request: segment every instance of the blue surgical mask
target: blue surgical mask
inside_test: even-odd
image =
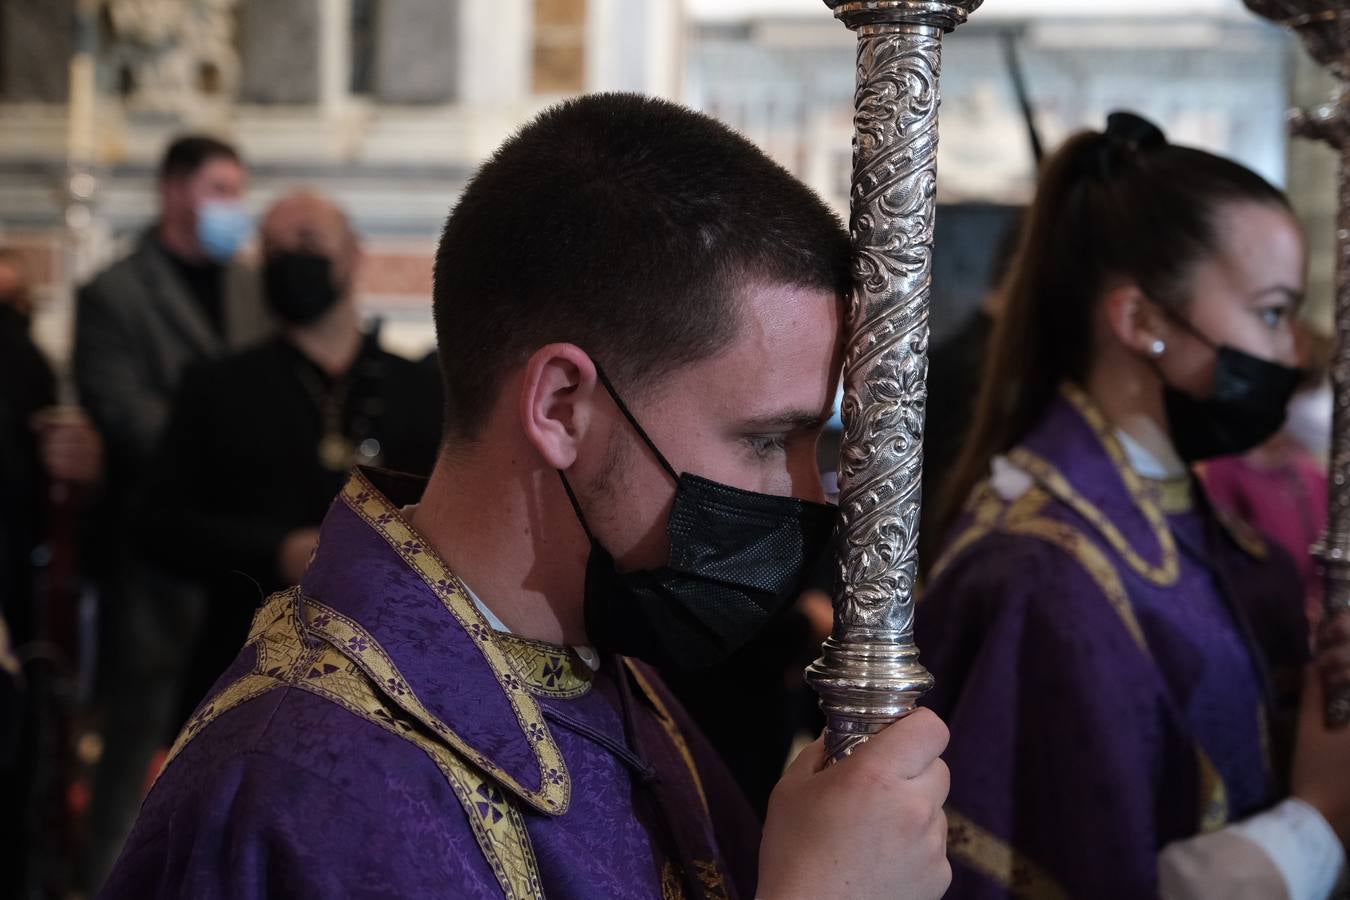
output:
[[[252,220],[240,201],[216,200],[203,201],[197,210],[197,238],[203,250],[210,259],[224,264],[234,257],[252,230]]]

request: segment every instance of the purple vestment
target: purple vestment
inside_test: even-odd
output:
[[[1238,526],[1222,523],[1190,481],[1150,483],[1134,473],[1099,413],[1081,391],[1067,387],[1007,460],[1031,478],[1030,490],[998,492],[987,482],[975,490],[916,613],[916,638],[937,685],[925,701],[949,723],[953,737],[946,757],[953,775],[949,814],[954,900],[1019,897],[1143,900],[1157,896],[1157,854],[1164,845],[1257,811],[1282,796],[1300,667],[1309,655],[1298,580],[1288,558]]]
[[[628,660],[608,656],[594,673],[570,650],[492,631],[457,578],[397,510],[416,501],[421,482],[380,473],[356,473],[324,520],[319,549],[299,588],[273,596],[257,614],[247,646],[187,723],[102,895],[109,897],[460,897],[641,898],[753,896],[759,826],[726,771],[650,670]]]

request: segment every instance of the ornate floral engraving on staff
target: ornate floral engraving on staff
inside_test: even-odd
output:
[[[1326,612],[1329,616],[1350,608],[1350,0],[1244,0],[1249,9],[1297,32],[1313,59],[1330,70],[1339,82],[1337,96],[1329,103],[1310,111],[1296,111],[1290,116],[1295,134],[1325,141],[1340,153],[1338,196],[1335,324],[1337,344],[1331,372],[1334,396],[1328,530],[1316,550],[1324,568]],[[1350,725],[1350,691],[1343,690],[1327,697],[1327,721],[1332,728]]]
[[[839,470],[840,492],[834,629],[806,676],[819,695],[827,721],[827,749],[836,760],[891,721],[910,712],[933,679],[919,663],[912,632],[927,371],[928,316],[935,202],[941,37],[965,20],[983,0],[824,0],[840,20],[858,35],[850,223],[855,279],[848,316],[848,343],[844,366],[843,437]]]

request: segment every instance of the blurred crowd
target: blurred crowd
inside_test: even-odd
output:
[[[256,229],[243,204],[248,171],[232,145],[196,134],[172,142],[158,170],[159,215],[128,254],[79,289],[70,390],[63,389],[30,335],[31,278],[21,255],[0,250],[0,511],[0,576],[4,581],[5,796],[23,815],[4,818],[16,862],[6,886],[95,887],[113,862],[164,749],[245,639],[254,610],[263,596],[297,581],[316,543],[317,526],[351,465],[366,464],[426,474],[440,439],[441,393],[436,367],[402,358],[381,348],[378,322],[364,322],[352,287],[362,260],[360,241],[345,213],[329,199],[303,190],[276,199],[256,225],[257,265],[245,264],[239,253]]]
[[[6,808],[24,811],[3,820],[13,861],[0,892],[94,891],[112,866],[173,738],[245,641],[253,614],[265,596],[298,582],[317,543],[319,523],[352,466],[374,466],[424,476],[432,469],[441,436],[443,394],[434,354],[415,362],[381,348],[379,320],[365,321],[354,288],[362,259],[361,241],[345,211],[329,198],[301,188],[276,199],[256,222],[245,210],[248,169],[235,147],[206,135],[186,135],[166,148],[157,175],[158,214],[128,253],[78,289],[71,386],[63,386],[31,335],[32,277],[22,255],[0,248],[0,577],[4,580],[0,641],[5,741],[0,759]],[[685,676],[676,688],[724,753],[761,816],[796,734],[819,729],[819,715],[799,676],[831,624],[827,594],[817,592],[718,672]],[[729,702],[722,687],[734,677],[754,702]]]

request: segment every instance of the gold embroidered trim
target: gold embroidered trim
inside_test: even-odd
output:
[[[297,686],[337,704],[418,747],[436,764],[460,801],[477,842],[506,896],[512,900],[543,897],[542,882],[524,819],[509,795],[499,784],[441,742],[424,733],[372,685],[364,670],[335,648],[327,647],[316,658],[311,677]]]
[[[1180,559],[1176,544],[1163,516],[1163,510],[1180,496],[1151,498],[1143,480],[1130,467],[1119,444],[1096,407],[1079,388],[1066,384],[1061,391],[1089,424],[1107,452],[1132,498],[1151,526],[1163,552],[1163,562],[1156,567],[1141,558],[1104,514],[1075,491],[1060,471],[1041,458],[1020,447],[1009,453],[1009,460],[1032,476],[1039,484],[1010,505],[1000,499],[986,481],[975,490],[967,507],[973,521],[949,546],[933,569],[934,580],[957,558],[986,535],[999,531],[1039,538],[1060,547],[1080,564],[1102,591],[1138,647],[1151,659],[1151,652],[1119,573],[1100,547],[1074,526],[1039,516],[1046,500],[1045,492],[1064,502],[1090,523],[1098,534],[1140,575],[1161,588],[1174,585],[1180,574]],[[1226,825],[1229,813],[1226,788],[1219,773],[1197,742],[1198,766],[1201,788],[1199,801],[1201,829],[1208,830]],[[1234,539],[1242,546],[1241,528],[1233,528]],[[1189,478],[1185,480],[1187,501],[1192,501]],[[1243,547],[1254,556],[1265,547]],[[1159,490],[1177,490],[1155,481]]]
[[[1003,523],[1002,531],[1038,538],[1058,546],[1079,563],[1101,590],[1142,652],[1151,659],[1151,653],[1119,574],[1103,551],[1088,537],[1070,525],[1045,518],[1034,518],[1023,521]],[[1196,743],[1200,789],[1199,806],[1201,831],[1210,831],[1228,824],[1229,810],[1226,787],[1219,772],[1202,748]],[[990,526],[972,526],[972,541],[996,529]]]
[[[594,672],[570,649],[509,634],[497,633],[495,638],[513,669],[529,691],[538,696],[560,699],[572,699],[583,695],[591,689]]]
[[[270,596],[254,615],[247,643],[254,646],[256,659],[253,670],[228,685],[193,713],[176,739],[160,769],[162,775],[168,765],[205,726],[226,712],[281,685],[284,678],[302,663],[300,641],[289,641],[284,638],[288,628],[298,634],[294,610],[298,589],[294,588]]]
[[[387,541],[409,567],[418,573],[456,620],[474,639],[512,707],[523,735],[535,754],[540,773],[540,790],[531,792],[488,761],[483,768],[541,811],[561,815],[570,805],[571,780],[560,751],[553,739],[534,696],[523,688],[493,630],[472,601],[462,583],[424,539],[360,472],[356,470],[343,488],[342,497],[344,503]],[[446,733],[450,729],[435,720]]]
[[[1005,516],[1008,521],[1016,521],[1028,519],[1037,516],[1051,500],[1048,492],[1038,485],[1034,485],[1015,500],[1008,506]]]
[[[655,688],[633,661],[625,658],[624,663],[638,685],[655,710],[662,725],[684,761],[698,793],[705,814],[710,816],[709,806],[698,768],[686,741],[674,717]],[[702,888],[704,895],[712,900],[729,900],[730,895],[725,874],[718,862],[711,860],[693,860],[693,877]],[[681,898],[685,896],[682,883],[678,876],[678,867],[668,861],[663,872],[662,882],[663,898],[670,897]]]
[[[1206,752],[1197,745],[1196,749],[1200,791],[1199,802],[1200,814],[1199,821],[1200,833],[1206,833],[1218,830],[1229,823],[1229,805],[1226,787],[1219,772]]]
[[[969,526],[950,542],[933,567],[931,572],[926,580],[930,583],[935,582],[946,570],[955,559],[959,558],[963,552],[981,539],[997,530],[996,525],[987,523],[976,523]]]
[[[710,815],[709,806],[699,771],[688,745],[674,718],[653,686],[633,662],[625,657],[624,662],[645,695],[654,708],[662,725],[683,759],[692,777],[705,813]]]
[[[1071,525],[1046,518],[1040,518],[1007,524],[1008,533],[1038,538],[1061,548],[1089,574],[1115,611],[1136,644],[1146,656],[1152,657],[1146,640],[1120,576],[1105,553],[1090,539]]]
[[[985,536],[1011,523],[1036,518],[1050,501],[1050,495],[1038,485],[1034,485],[1010,504],[1000,498],[986,480],[978,485],[966,507],[972,518],[971,524],[954,539],[943,552],[934,566],[928,580],[936,580],[963,551]]]
[[[201,730],[224,713],[279,686],[282,682],[273,677],[252,673],[240,678],[218,693],[207,706],[199,708],[188,721],[170,749],[160,770],[161,775],[176,757]]]
[[[1269,552],[1267,543],[1249,524],[1223,510],[1214,507],[1213,511],[1217,521],[1242,551],[1257,560],[1263,560],[1267,558]]]
[[[1140,482],[1143,495],[1165,514],[1178,514],[1190,512],[1194,507],[1194,492],[1191,478],[1184,476],[1175,478],[1157,479],[1140,476]]]
[[[255,616],[250,638],[259,659],[254,671],[231,684],[192,717],[169,754],[171,760],[207,726],[225,712],[275,688],[292,687],[317,695],[417,746],[437,765],[462,805],[479,846],[505,894],[510,900],[535,900],[543,897],[542,883],[523,816],[501,787],[445,744],[422,732],[403,710],[391,703],[387,695],[376,688],[366,670],[336,647],[325,644],[307,647],[299,624],[297,588],[272,596]]]
[[[684,889],[679,867],[673,861],[667,860],[662,868],[661,885],[661,892],[662,900],[686,900],[686,893]]]
[[[994,492],[987,479],[977,485],[966,502],[964,509],[972,518],[971,524],[946,545],[925,581],[930,583],[936,581],[952,562],[970,546],[986,535],[994,531],[1006,507],[1006,503]]]
[[[1006,889],[1012,897],[1030,900],[1068,900],[1069,895],[1044,869],[1018,852],[1009,844],[949,807],[946,811],[948,823],[948,851],[950,856],[989,878]]]
[[[957,539],[935,568],[935,575],[959,553],[986,535],[998,531],[1008,534],[1036,538],[1057,546],[1077,562],[1091,578],[1105,597],[1140,650],[1151,659],[1151,652],[1124,585],[1115,567],[1099,546],[1072,525],[1032,514],[1026,517],[1015,516],[1011,507],[1001,520],[972,526]],[[1039,510],[1040,504],[1030,504],[1026,509]]]
[[[715,862],[694,861],[694,876],[706,896],[712,900],[730,900],[727,885],[719,866]],[[663,866],[661,882],[662,900],[683,900],[687,898],[679,866],[673,861],[667,860]]]
[[[1080,494],[1058,470],[1047,461],[1020,446],[1008,454],[1009,460],[1030,475],[1056,497],[1085,519],[1122,558],[1135,571],[1149,581],[1159,586],[1170,586],[1176,582],[1180,573],[1179,554],[1173,537],[1158,507],[1142,498],[1136,477],[1131,473],[1129,479],[1133,486],[1127,486],[1152,529],[1162,551],[1162,560],[1157,566],[1142,558],[1104,513]]]
[[[22,664],[13,651],[8,629],[4,619],[0,617],[0,669],[17,679],[22,677]]]
[[[1148,562],[1134,549],[1110,520],[1099,509],[1084,498],[1052,464],[1023,447],[1016,448],[1008,453],[1009,460],[1039,481],[1055,496],[1083,516],[1124,559],[1128,565],[1146,579],[1160,586],[1169,586],[1175,583],[1180,573],[1179,554],[1173,537],[1160,508],[1146,497],[1139,477],[1127,461],[1123,449],[1099,409],[1081,388],[1066,382],[1061,388],[1061,394],[1075,409],[1091,429],[1106,453],[1132,500],[1151,528],[1162,558],[1157,565]]]
[[[704,890],[706,896],[714,900],[729,900],[730,897],[724,876],[720,866],[715,862],[697,860],[693,861],[695,878]]]
[[[461,738],[422,703],[392,660],[372,636],[353,620],[311,598],[304,598],[305,623],[311,632],[322,637],[362,668],[375,686],[397,706],[433,731],[436,735],[478,767],[543,812],[557,814],[564,810],[570,798],[570,782],[565,773],[561,752],[546,729],[532,729],[528,733],[541,768],[541,791],[533,791],[520,785],[518,781]],[[509,697],[526,694],[523,682],[508,671],[499,681]]]

